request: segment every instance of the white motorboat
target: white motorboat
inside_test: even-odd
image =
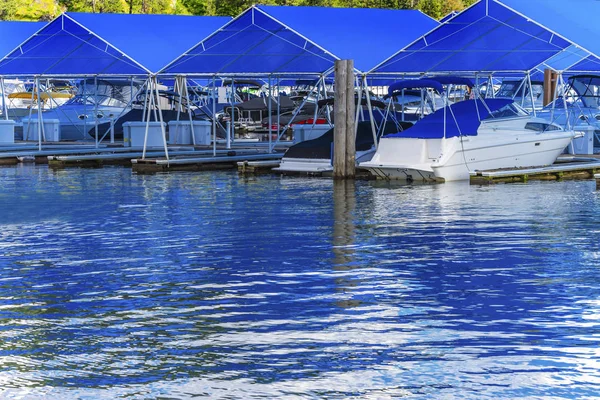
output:
[[[548,119],[568,129],[571,128],[577,132],[581,132],[583,136],[573,141],[571,152],[575,154],[594,154],[594,147],[600,147],[600,75],[577,75],[569,77],[566,88],[562,89],[563,94],[541,111],[536,112],[538,116]]]
[[[399,133],[384,136],[379,143],[378,149],[371,161],[360,163],[360,167],[366,169],[379,178],[413,181],[452,181],[469,179],[470,173],[478,170],[546,166],[552,164],[570,143],[576,134],[572,131],[567,131],[558,125],[541,118],[532,116],[510,99],[489,99],[485,100],[467,100],[453,104],[425,117],[411,128]]]
[[[109,123],[128,111],[132,109],[133,98],[139,92],[142,82],[123,79],[86,79],[78,83],[78,94],[62,105],[50,110],[43,112],[43,120],[58,120],[60,124],[60,134],[61,140],[70,140],[93,139],[88,132],[94,128],[95,124]],[[22,118],[23,126],[23,134],[25,138],[29,130],[29,117]],[[32,117],[37,121],[37,116]]]

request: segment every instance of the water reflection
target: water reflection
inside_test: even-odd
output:
[[[463,184],[400,186],[379,183],[267,177],[246,181],[231,173],[133,175],[125,168],[51,171],[41,166],[0,169],[0,289],[0,398],[190,398],[198,395],[213,398],[472,398],[593,398],[598,388],[600,285],[597,248],[600,201],[592,182],[562,182],[476,187]]]

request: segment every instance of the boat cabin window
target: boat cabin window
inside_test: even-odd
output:
[[[557,126],[545,123],[533,122],[531,122],[526,124],[525,129],[531,130],[539,132],[554,131],[559,130],[561,129]]]
[[[516,104],[512,103],[506,105],[503,107],[490,113],[485,119],[505,118],[510,118],[517,117],[526,116],[529,114],[525,110]]]

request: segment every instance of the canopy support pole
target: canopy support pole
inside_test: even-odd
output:
[[[533,88],[531,80],[531,76],[529,72],[527,72],[527,79],[529,87],[529,90],[532,107],[534,118],[536,115],[535,103],[533,93]]]
[[[97,92],[98,88],[97,77],[96,75],[94,78],[94,84],[95,88],[94,93],[94,102],[95,106],[94,115],[94,122],[95,142],[95,147],[97,148],[99,147],[98,136],[98,99]]]
[[[211,96],[212,96],[212,120],[213,148],[213,156],[216,156],[217,134],[216,111],[216,75],[213,75],[212,86]]]
[[[164,148],[166,160],[167,160],[167,166],[169,166],[169,161],[168,146],[166,136],[166,132],[165,125],[163,121],[162,109],[160,107],[160,97],[157,80],[156,76],[154,76],[154,86],[156,98],[156,102],[155,102],[159,119]],[[192,138],[193,136],[193,129],[192,131]]]
[[[152,93],[152,89],[153,81],[152,76],[148,81],[148,87],[147,85],[148,90],[146,92],[147,95],[145,100],[145,104],[147,104],[147,112],[145,116],[146,118],[146,124],[145,131],[143,148],[142,155],[142,159],[145,159],[149,129],[149,125],[151,117],[151,112],[150,108],[153,104],[153,96],[147,96]]]
[[[2,93],[2,110],[4,117],[5,120],[8,120],[8,111],[6,103],[6,98],[7,94],[5,92],[4,77],[0,77],[0,90]]]
[[[183,76],[185,77],[182,77],[182,83],[181,85],[185,91],[186,98],[186,102],[188,106],[188,115],[189,119],[190,127],[191,138],[193,146],[196,146],[196,141],[193,120],[193,118],[190,106],[191,103],[190,100],[188,88],[187,77]]]
[[[321,76],[315,85],[308,94],[302,101],[298,107],[294,111],[290,120],[282,130],[281,129],[281,134],[279,134],[273,146],[273,149],[278,144],[280,139],[284,132],[286,132],[290,127],[292,125],[295,118],[300,112],[302,108],[307,102],[309,97],[315,92],[317,103],[313,117],[313,123],[311,129],[315,127],[317,117],[318,109],[318,103],[320,87],[321,80],[325,80],[324,76]],[[272,149],[269,149],[269,152],[272,152]],[[296,139],[294,137],[294,142]]]
[[[268,115],[269,113],[268,119],[269,123],[268,132],[268,137],[269,149],[271,153],[272,137],[272,100],[273,102],[272,96],[273,92],[272,87],[272,79],[271,75],[269,75],[268,82],[269,87],[268,96]]]
[[[374,140],[375,149],[377,150],[378,148],[377,131],[375,125],[373,112],[369,94],[367,82],[366,75],[363,75],[363,85],[366,95],[367,106],[370,118],[370,122]],[[359,104],[356,106],[362,108],[361,100],[359,96]],[[353,71],[350,72],[353,73]],[[352,95],[353,98],[353,92]]]
[[[276,87],[277,99],[277,141],[279,138],[281,133],[282,133],[280,128],[280,113],[281,105],[280,107],[281,93],[280,82],[280,78],[281,77],[277,76],[277,83]],[[273,145],[273,151],[274,149],[275,145],[274,147]]]
[[[39,86],[40,82],[39,81],[39,77],[36,77],[35,82],[35,90],[37,93],[37,97],[38,103],[37,101],[38,115],[37,114],[38,121],[38,125],[37,129],[38,137],[38,148],[40,152],[42,149],[42,145],[43,125],[41,109],[40,94]]]

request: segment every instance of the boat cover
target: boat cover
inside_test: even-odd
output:
[[[488,117],[490,113],[498,110],[505,106],[514,102],[512,99],[485,99],[485,105],[483,99],[462,101],[451,105],[450,110],[446,107],[426,116],[415,124],[412,128],[402,132],[386,135],[385,138],[411,138],[432,139],[444,137],[444,119],[446,127],[446,138],[461,136],[476,136],[477,132],[482,120]]]

